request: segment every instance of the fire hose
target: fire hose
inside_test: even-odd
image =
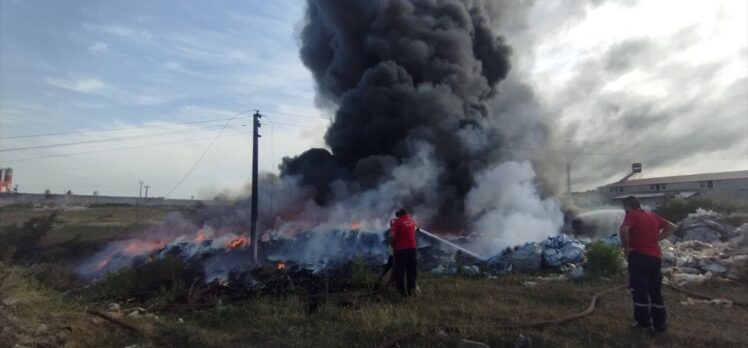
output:
[[[141,335],[146,338],[156,343],[161,346],[169,348],[173,348],[173,345],[161,338],[155,335],[149,333],[135,326],[122,321],[112,317],[99,311],[92,309],[87,309],[86,313],[105,320],[125,329],[129,332]]]
[[[621,284],[596,293],[593,296],[588,307],[584,311],[556,319],[520,324],[507,325],[498,327],[499,330],[507,330],[523,328],[540,328],[553,325],[559,325],[579,319],[589,315],[595,310],[597,301],[601,297],[612,292],[622,289],[627,288],[629,284]],[[430,328],[421,328],[396,337],[383,343],[378,347],[383,348],[393,347],[399,343],[425,334],[430,331],[449,330],[458,330],[468,328],[467,326],[442,326]],[[676,286],[668,283],[664,283],[665,286],[677,292],[690,296],[708,300],[712,300],[713,298],[702,294],[694,293]],[[748,303],[732,301],[733,305],[744,307],[748,306]],[[495,326],[490,329],[497,329]],[[475,329],[475,326],[470,327]]]
[[[609,293],[628,287],[628,284],[621,284],[594,294],[587,309],[581,312],[573,314],[557,319],[522,324],[504,325],[497,328],[506,330],[521,328],[536,328],[561,324],[579,319],[590,314],[595,310],[597,301],[600,297]],[[386,342],[379,346],[381,348],[387,348],[392,347],[401,342],[422,335],[431,330],[427,328],[420,328],[422,329],[415,330],[394,338]],[[459,330],[468,327],[459,326],[433,327],[434,332],[440,329],[455,330]],[[496,327],[491,328],[496,330]],[[470,326],[473,328],[476,326]]]

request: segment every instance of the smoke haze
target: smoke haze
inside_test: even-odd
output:
[[[496,28],[501,9],[487,1],[364,1],[350,2],[309,0],[307,21],[301,34],[301,57],[316,79],[318,105],[336,110],[334,119],[324,138],[330,149],[312,149],[297,157],[285,159],[281,168],[282,176],[300,177],[301,184],[314,190],[314,203],[328,211],[341,211],[341,215],[362,214],[367,219],[390,215],[400,204],[413,209],[423,225],[437,232],[470,232],[475,218],[466,208],[466,199],[469,192],[482,185],[483,174],[505,160],[523,160],[531,157],[503,151],[502,146],[522,146],[542,143],[547,136],[542,111],[533,101],[532,91],[517,81],[502,89],[502,82],[509,75],[511,50]],[[530,102],[514,106],[512,99],[518,97]],[[537,196],[536,189],[525,192]]]

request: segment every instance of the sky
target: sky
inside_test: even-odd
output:
[[[251,115],[258,109],[262,115],[259,170],[274,173],[283,157],[297,155],[310,147],[324,147],[323,135],[331,117],[330,110],[316,107],[314,80],[299,58],[298,34],[303,24],[305,2],[301,0],[251,1],[67,1],[0,0],[0,167],[12,167],[20,192],[66,192],[108,195],[138,195],[139,180],[150,186],[149,196],[211,198],[217,194],[246,192],[251,170]],[[643,162],[645,177],[748,169],[748,1],[559,1],[551,0],[534,2],[507,1],[518,6],[496,25],[513,49],[513,67],[507,84],[519,81],[532,89],[553,132],[545,147],[537,149],[571,165],[574,190],[594,188],[625,175],[631,162]]]

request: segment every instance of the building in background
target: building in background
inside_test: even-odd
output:
[[[12,168],[0,168],[0,193],[7,193],[11,192],[13,173],[13,172]]]
[[[680,196],[686,198],[696,195],[705,196],[717,196],[741,199],[748,201],[748,170],[742,171],[721,172],[674,176],[650,178],[643,178],[629,179],[630,175],[617,182],[598,187],[598,192],[607,199],[620,200],[628,196],[634,196],[647,203],[655,204],[667,198]]]

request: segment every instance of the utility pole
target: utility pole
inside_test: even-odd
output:
[[[258,262],[258,241],[257,232],[258,198],[258,140],[260,136],[258,132],[261,125],[259,120],[261,116],[258,109],[253,116],[253,142],[252,165],[252,181],[251,204],[251,223],[250,227],[251,237],[251,242],[253,246],[253,258],[256,266]]]
[[[139,194],[138,198],[136,202],[136,222],[137,224],[140,220],[140,203],[142,195],[142,191],[144,182],[141,180],[142,181],[138,181],[138,182],[140,186],[139,190]]]
[[[150,185],[145,185],[145,197],[143,207],[143,220],[146,221],[148,217],[148,209],[147,207],[148,193]]]

